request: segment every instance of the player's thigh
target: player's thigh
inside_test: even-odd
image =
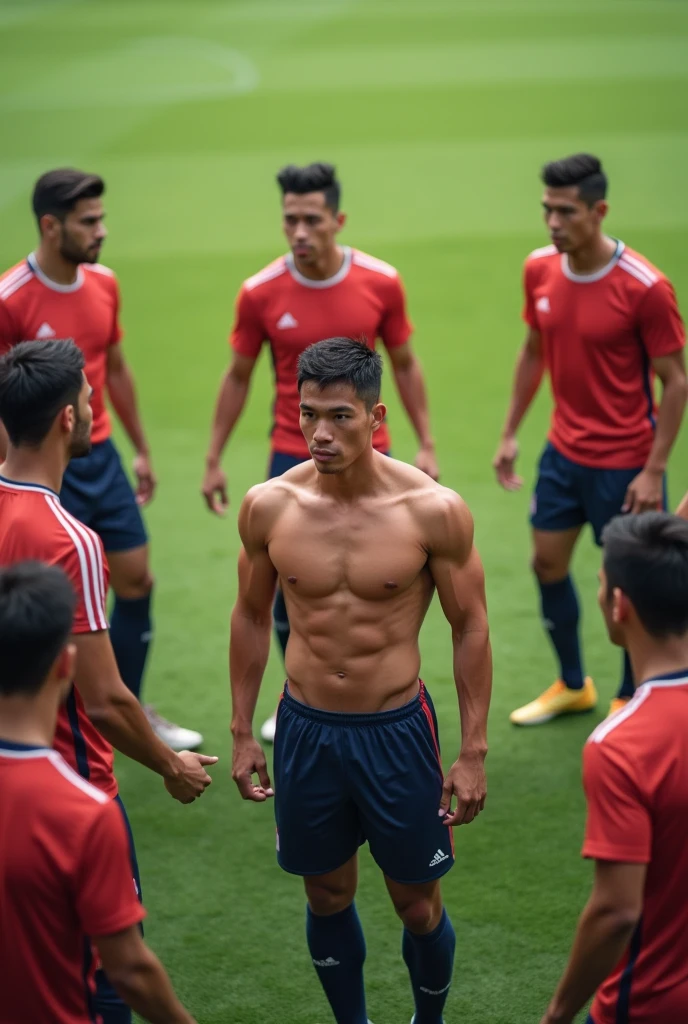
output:
[[[408,928],[415,933],[423,934],[434,930],[440,922],[443,907],[440,879],[418,884],[402,884],[385,875],[385,883],[397,914]]]
[[[403,708],[378,714],[380,724],[366,726],[352,730],[349,773],[356,803],[373,858],[387,877],[405,885],[430,882],[446,873],[454,863],[453,835],[439,814],[443,779],[434,709],[426,689],[423,685],[416,698]]]
[[[149,548],[147,544],[127,550],[106,551],[110,570],[110,583],[113,591],[120,598],[133,600],[148,596],[153,586],[153,580],[150,569]]]
[[[565,578],[568,574],[571,560],[576,543],[582,530],[582,525],[565,530],[551,531],[532,529],[532,567],[535,574],[542,583],[556,582]]]
[[[356,892],[358,880],[358,855],[356,854],[345,863],[333,871],[320,875],[304,877],[304,886],[307,898],[312,911],[317,915],[326,916],[339,912],[345,909],[353,902]]]
[[[302,876],[324,876],[336,871],[353,858],[363,840],[358,812],[350,797],[347,775],[338,736],[339,727],[329,726],[317,718],[317,713],[285,695],[278,706],[273,762],[274,804],[277,829],[277,854],[279,864],[285,871]]]
[[[577,527],[582,527],[586,521],[586,516],[583,497],[581,467],[558,452],[552,445],[548,444],[541,455],[538,467],[536,483],[531,502],[530,513],[530,522],[534,531],[546,533],[564,533]]]

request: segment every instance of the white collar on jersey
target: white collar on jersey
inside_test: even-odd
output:
[[[80,264],[77,269],[77,277],[74,283],[70,285],[64,285],[54,281],[47,276],[42,270],[39,265],[35,253],[31,253],[27,258],[27,262],[29,266],[38,279],[47,287],[52,290],[63,293],[69,293],[74,292],[80,289],[84,280],[84,273]]]
[[[562,253],[561,258],[561,268],[565,277],[574,282],[579,283],[591,283],[599,280],[605,277],[613,270],[625,249],[625,245],[621,240],[616,240],[616,249],[612,257],[608,263],[599,270],[591,274],[578,274],[570,269],[567,254]]]
[[[292,253],[285,255],[285,261],[287,268],[294,279],[299,283],[309,288],[318,289],[324,289],[332,287],[341,282],[348,275],[352,262],[352,249],[348,246],[343,246],[343,260],[342,265],[338,271],[332,276],[323,280],[316,280],[308,278],[299,272],[295,264],[294,258]]]

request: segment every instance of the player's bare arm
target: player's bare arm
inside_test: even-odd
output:
[[[436,481],[439,476],[439,468],[437,462],[434,443],[431,431],[425,382],[421,365],[409,343],[389,349],[389,355],[398,392],[408,416],[413,426],[419,442],[419,450],[415,460],[415,466]]]
[[[492,659],[486,605],[484,571],[474,541],[473,519],[469,510],[460,497],[445,488],[437,491],[432,507],[426,514],[430,572],[445,616],[452,629],[454,676],[457,690],[461,722],[461,747],[459,757],[447,774],[444,784],[440,812],[446,815],[447,825],[468,824],[484,807],[486,796],[485,759],[487,752],[487,722],[492,686]],[[457,803],[452,813],[451,802],[455,796]]]
[[[593,892],[580,918],[568,965],[541,1024],[571,1024],[577,1014],[621,960],[641,917],[647,865],[596,861],[595,878]]]
[[[676,514],[684,519],[688,519],[688,493],[687,491],[676,510]]]
[[[74,682],[83,701],[87,715],[102,734],[116,749],[161,775],[170,794],[182,803],[189,803],[202,794],[212,780],[203,766],[216,763],[217,758],[187,751],[177,754],[158,738],[153,731],[139,702],[121,680],[107,630],[96,632],[75,634],[72,639],[77,649],[77,661]]]
[[[231,618],[230,649],[230,677],[232,700],[232,720],[233,752],[232,775],[243,798],[261,802],[273,795],[263,749],[253,736],[252,722],[259,691],[269,654],[272,608],[278,574],[270,559],[267,548],[269,532],[279,512],[279,503],[283,500],[282,489],[271,482],[253,487],[245,497],[239,512],[238,526],[242,544],[238,568],[238,594]],[[253,782],[254,774],[258,775],[258,785]]]
[[[218,515],[224,515],[229,503],[227,485],[227,477],[220,464],[223,451],[242,412],[249,394],[251,380],[256,360],[234,352],[229,368],[223,377],[216,405],[211,431],[211,437],[206,459],[206,467],[201,490],[208,509]]]
[[[123,356],[120,343],[110,346],[107,353],[106,384],[109,396],[116,413],[126,432],[135,450],[133,468],[137,483],[136,496],[138,504],[145,505],[153,499],[157,481],[152,467],[149,448],[139,413],[134,380],[131,370]]]
[[[629,485],[623,509],[634,513],[661,508],[663,499],[663,479],[670,453],[678,434],[688,398],[688,383],[683,349],[670,354],[652,359],[652,366],[662,385],[662,396],[658,412],[655,436],[650,454],[642,471]]]
[[[518,456],[517,430],[540,387],[545,367],[542,343],[540,333],[532,327],[528,331],[525,342],[518,357],[514,374],[511,399],[499,445],[493,461],[493,466],[498,482],[504,489],[513,491],[521,488],[523,481],[515,472],[515,463]]]
[[[178,999],[163,965],[145,943],[137,924],[116,934],[93,938],[103,967],[115,989],[132,1009],[151,1024],[195,1024],[194,1018],[187,1012]]]

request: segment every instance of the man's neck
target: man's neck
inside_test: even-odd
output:
[[[349,504],[362,497],[374,495],[380,491],[382,481],[381,470],[385,465],[379,460],[387,458],[374,451],[371,445],[348,469],[341,473],[332,474],[318,473],[318,484],[321,492],[336,501],[345,504]]]
[[[568,263],[570,270],[574,273],[583,275],[596,273],[609,263],[617,249],[617,241],[600,233],[591,242],[577,250],[568,254]]]
[[[78,275],[79,265],[67,260],[57,251],[50,251],[45,244],[41,243],[34,253],[34,257],[44,275],[57,284],[69,286],[76,283]]]
[[[20,697],[10,697],[0,698],[0,742],[5,741],[37,747],[52,747],[57,722],[58,708],[54,694],[42,691],[38,696],[30,698]]]
[[[15,448],[9,445],[5,461],[0,467],[0,475],[13,482],[33,484],[45,487],[59,494],[67,462],[58,456],[51,458],[42,450]]]
[[[330,249],[326,250],[320,258],[314,264],[304,264],[296,257],[294,257],[294,263],[298,271],[305,277],[314,280],[326,280],[336,274],[342,267],[344,260],[344,252],[343,248],[337,245],[333,245]]]
[[[688,635],[681,637],[671,637],[658,641],[651,637],[645,635],[632,641],[628,640],[628,652],[632,667],[636,687],[649,680],[671,675],[685,670],[688,677]]]

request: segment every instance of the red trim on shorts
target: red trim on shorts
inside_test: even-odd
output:
[[[424,682],[420,680],[420,686],[419,697],[422,709],[428,723],[435,750],[442,783],[444,783],[444,777],[438,739],[435,726],[433,715],[426,698]],[[448,827],[452,856],[455,854],[453,828]]]

